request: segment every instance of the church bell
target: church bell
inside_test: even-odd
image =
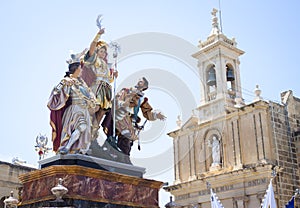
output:
[[[215,70],[214,69],[210,69],[208,73],[208,76],[207,83],[209,86],[213,86],[216,85],[216,77]]]
[[[233,69],[229,68],[228,67],[226,75],[227,79],[227,81],[234,81],[235,79],[233,71]]]

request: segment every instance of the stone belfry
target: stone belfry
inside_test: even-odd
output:
[[[235,39],[229,39],[220,31],[218,22],[218,18],[216,16],[217,11],[215,8],[212,12],[212,29],[210,34],[206,41],[203,42],[199,41],[199,46],[200,50],[192,56],[198,60],[199,73],[201,78],[201,83],[200,87],[201,91],[201,105],[205,105],[211,101],[221,100],[225,106],[229,106],[232,107],[235,103],[235,98],[242,98],[241,87],[239,64],[240,65],[239,56],[245,53],[236,47],[237,45]]]
[[[219,28],[217,10],[213,8],[212,15],[212,30],[206,41],[199,42],[199,51],[191,55],[198,60],[201,95],[200,105],[194,110],[192,116],[175,130],[167,134],[173,139],[175,180],[173,185],[164,188],[176,197],[174,202],[182,207],[191,207],[206,208],[210,207],[210,192],[206,185],[209,184],[226,208],[255,208],[260,207],[271,178],[278,207],[283,207],[293,195],[295,189],[299,187],[299,164],[300,146],[299,142],[300,128],[300,99],[293,96],[292,90],[281,93],[281,103],[264,100],[261,96],[261,91],[256,85],[253,102],[245,104],[242,95],[240,73],[240,62],[238,57],[245,53],[238,48],[235,39],[228,39]]]

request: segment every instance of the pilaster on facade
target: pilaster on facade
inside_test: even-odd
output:
[[[249,202],[249,197],[247,196],[240,196],[238,197],[233,197],[233,204],[235,208],[246,208],[248,207],[247,204],[248,200]]]
[[[256,196],[259,201],[260,205],[261,204],[264,198],[265,194],[265,192],[258,192]]]

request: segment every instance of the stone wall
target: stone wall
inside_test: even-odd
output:
[[[19,175],[26,173],[35,169],[29,167],[13,164],[6,162],[0,161],[0,200],[1,198],[0,204],[0,208],[4,207],[4,206],[3,202],[5,198],[9,196],[11,191],[15,192],[14,193],[14,197],[18,199],[18,193],[19,189],[18,188],[22,186],[19,180]]]
[[[276,165],[280,168],[277,172],[277,176],[274,181],[274,182],[278,188],[278,206],[281,207],[288,201],[293,193],[293,179],[295,175],[294,170],[295,167],[293,159],[295,156],[293,152],[294,147],[291,141],[291,137],[289,129],[289,123],[287,119],[285,107],[279,104],[270,102],[270,119],[272,131],[273,136],[275,144],[275,148],[273,151],[276,156]]]

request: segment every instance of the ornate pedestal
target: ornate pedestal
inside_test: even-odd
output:
[[[144,173],[145,173],[145,168],[134,166],[130,164],[123,163],[104,159],[96,157],[89,156],[78,154],[70,154],[66,155],[58,155],[42,160],[38,161],[42,169],[50,166],[57,165],[75,165],[97,169],[109,171],[110,172],[114,172],[126,175],[134,176],[142,178]]]
[[[54,156],[57,158],[48,159],[41,164],[42,169],[30,172],[19,177],[23,186],[22,199],[19,207],[25,208],[56,207],[73,207],[80,208],[87,207],[91,208],[108,207],[120,208],[133,207],[158,207],[158,192],[162,184],[162,182],[152,180],[144,179],[137,173],[142,169],[131,165],[132,169],[131,171],[128,164],[118,164],[114,161],[110,167],[110,161],[102,161],[101,165],[98,161],[93,165],[94,158],[87,156],[77,155],[67,156]],[[68,189],[67,194],[63,196],[63,201],[55,201],[56,197],[51,193],[51,189],[57,185],[59,178],[63,178],[63,186]],[[128,173],[132,175],[123,174]],[[122,175],[118,171],[123,173]]]

